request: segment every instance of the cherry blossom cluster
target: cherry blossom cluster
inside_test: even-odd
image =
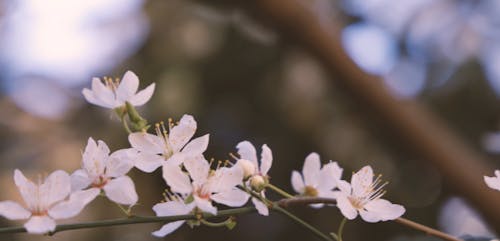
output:
[[[254,146],[250,141],[242,141],[236,145],[237,155],[230,155],[234,161],[217,161],[213,159],[207,159],[204,155],[209,143],[209,134],[194,138],[198,124],[192,116],[186,114],[177,122],[170,120],[151,126],[133,108],[147,103],[152,96],[155,88],[154,83],[138,92],[139,78],[129,70],[121,80],[93,78],[91,89],[83,89],[83,95],[88,102],[103,107],[113,109],[123,119],[127,115],[132,127],[128,136],[130,147],[111,152],[104,141],[89,138],[82,156],[81,169],[75,170],[71,175],[60,169],[43,178],[39,177],[36,182],[27,179],[20,170],[14,170],[14,180],[24,201],[25,206],[12,201],[0,201],[0,215],[12,220],[29,220],[23,225],[29,233],[41,234],[54,232],[56,228],[55,220],[74,217],[82,211],[84,207],[100,195],[118,204],[128,207],[128,214],[139,199],[134,183],[127,173],[134,167],[146,173],[161,169],[163,178],[167,187],[164,193],[165,199],[151,208],[157,216],[166,216],[207,213],[217,215],[219,204],[231,207],[240,207],[246,205],[250,200],[260,215],[267,216],[274,203],[266,198],[266,191],[271,189],[283,191],[270,183],[269,173],[272,166],[273,158],[271,149],[265,144],[261,146],[260,159]],[[285,198],[304,197],[318,197],[336,200],[337,207],[345,218],[351,220],[356,218],[359,214],[364,221],[371,222],[393,220],[403,215],[405,211],[405,207],[390,202],[382,198],[385,193],[384,188],[387,183],[382,181],[380,175],[375,175],[370,166],[365,166],[351,176],[350,182],[342,180],[343,169],[335,162],[322,163],[317,153],[311,153],[305,159],[301,172],[293,171],[291,177],[291,183],[296,196],[285,193]],[[182,220],[165,224],[152,235],[162,237],[172,232],[187,222]],[[485,177],[486,182],[493,188],[500,189],[500,171],[496,171],[496,178]],[[324,204],[310,204],[314,208],[323,208]]]

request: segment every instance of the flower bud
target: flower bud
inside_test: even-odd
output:
[[[244,174],[244,178],[245,180],[249,178],[254,175],[256,167],[255,166],[251,161],[244,159],[239,159],[236,165],[237,165],[243,170]]]
[[[266,178],[260,175],[253,175],[250,180],[250,184],[253,190],[257,191],[255,192],[260,192],[264,189],[268,182]]]

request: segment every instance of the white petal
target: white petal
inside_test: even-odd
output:
[[[20,170],[16,169],[14,172],[14,179],[15,183],[19,190],[24,200],[28,207],[33,207],[37,205],[38,205],[38,201],[35,196],[34,193],[36,193],[38,187],[33,182],[26,178]]]
[[[86,88],[85,87],[82,91],[82,95],[83,94],[85,99],[90,103],[96,105],[107,108],[114,108],[114,105],[111,104],[103,101],[100,99],[96,98],[94,92]]]
[[[236,147],[238,149],[238,153],[241,159],[245,159],[250,161],[256,166],[258,166],[257,156],[255,147],[248,141],[243,141],[239,143],[238,143]]]
[[[256,198],[252,198],[252,202],[257,210],[259,214],[263,215],[264,216],[268,216],[269,214],[269,210],[267,206],[262,202]]]
[[[243,183],[243,171],[239,166],[234,166],[230,168],[226,167],[221,168],[217,169],[213,175],[214,176],[210,176],[207,184],[208,188],[211,192],[222,192],[230,190],[234,187],[238,185]]]
[[[30,218],[28,222],[23,225],[26,229],[28,233],[37,234],[43,234],[54,231],[56,227],[56,225],[55,221],[51,218],[47,216],[34,216]]]
[[[232,207],[238,207],[242,206],[247,202],[249,197],[251,197],[247,193],[241,190],[237,189],[233,189],[228,191],[218,193],[211,195],[211,199],[216,202],[219,203]]]
[[[196,138],[191,141],[183,148],[182,153],[184,153],[187,155],[194,156],[201,155],[207,148],[209,140],[209,134],[206,134],[206,135]]]
[[[57,170],[52,173],[46,178],[44,183],[40,187],[40,204],[44,207],[48,207],[66,198],[70,194],[71,190],[71,179],[67,172],[61,170]]]
[[[496,169],[495,174],[497,176],[493,177],[484,176],[484,180],[488,187],[495,189],[500,191],[500,171]]]
[[[199,155],[194,157],[188,158],[184,161],[184,166],[188,172],[193,182],[202,183],[204,183],[207,179],[208,175],[210,171],[210,166],[207,160],[204,159],[203,156]]]
[[[352,191],[355,196],[361,196],[366,195],[366,191],[371,185],[373,181],[373,171],[371,167],[370,166],[366,166],[354,174],[352,175],[351,180]]]
[[[154,232],[152,232],[152,235],[156,237],[163,237],[171,233],[177,229],[185,223],[184,219],[180,221],[177,221],[169,223],[166,224],[161,227],[162,228]]]
[[[320,172],[320,176],[318,185],[317,189],[323,191],[331,190],[337,186],[337,182],[340,180],[342,173],[343,169],[339,167],[337,163],[336,162],[332,162],[323,166],[323,167]]]
[[[15,202],[11,201],[3,201],[1,202],[0,203],[0,215],[3,216],[8,219],[12,220],[27,219],[31,216],[31,212],[27,210],[19,204]]]
[[[100,188],[91,188],[91,189],[80,191],[75,192],[71,194],[69,200],[61,202],[57,204],[48,210],[48,214],[52,217],[56,219],[64,219],[73,217],[79,214],[86,205],[90,202],[95,199],[100,192]]]
[[[153,206],[153,211],[155,212],[156,216],[164,216],[183,215],[188,214],[193,210],[194,206],[195,205],[189,204],[190,205],[185,204],[183,200],[179,200],[181,201],[170,201],[162,203],[159,203]]]
[[[149,101],[153,94],[155,89],[155,83],[153,83],[146,88],[140,91],[129,100],[130,103],[134,106],[141,106],[145,104],[145,103]]]
[[[194,196],[194,202],[195,202],[197,207],[203,211],[206,212],[216,215],[217,213],[217,208],[212,205],[210,201],[211,200],[203,199],[195,195]]]
[[[339,180],[337,183],[339,190],[343,193],[345,194],[343,195],[350,195],[352,194],[352,190],[351,185],[347,182],[343,180]]]
[[[169,141],[174,151],[175,152],[179,152],[182,148],[193,136],[197,128],[197,124],[193,117],[190,115],[183,115],[178,125],[174,126],[171,130],[169,134]]]
[[[106,168],[106,177],[118,177],[126,175],[134,166],[134,159],[137,159],[137,153],[134,149],[130,148],[131,149],[123,149],[116,151],[109,156],[108,162]]]
[[[403,206],[395,204],[383,199],[378,199],[368,203],[364,205],[365,210],[360,211],[361,218],[367,222],[377,222],[382,221],[393,220],[400,217],[405,213],[405,209]]]
[[[267,174],[270,169],[272,165],[272,159],[273,161],[272,153],[269,147],[265,144],[262,147],[261,160],[260,171],[262,175],[267,175]]]
[[[183,172],[182,171],[179,166],[175,165],[171,165],[167,163],[163,165],[163,177],[166,182],[171,188],[173,192],[175,192],[183,194],[190,194],[192,191],[192,186],[188,175]]]
[[[101,106],[110,108],[114,108],[119,106],[120,104],[116,99],[114,94],[112,90],[104,85],[99,78],[93,78],[92,81],[92,91],[95,98],[96,99],[100,101],[98,102],[103,104]]]
[[[134,184],[130,177],[126,176],[122,176],[112,180],[107,183],[103,188],[107,196],[110,200],[119,204],[130,205],[136,204],[138,200],[138,196],[136,192]]]
[[[144,172],[150,173],[154,171],[165,163],[165,158],[156,154],[153,154],[142,152],[138,154],[137,154],[134,166]]]
[[[108,147],[104,142],[99,140],[97,144],[92,138],[88,138],[88,142],[82,157],[83,166],[88,172],[90,178],[94,178],[99,176],[103,174],[104,172],[107,161],[110,151]]]
[[[337,198],[337,206],[341,212],[347,219],[351,220],[357,217],[358,212],[357,211],[352,205],[345,195],[338,195]]]
[[[321,164],[319,155],[316,153],[310,153],[305,159],[304,165],[303,168],[303,173],[305,185],[315,187],[319,184],[319,176]]]
[[[187,157],[192,158],[196,158],[200,157],[203,158],[203,156],[199,155],[198,157],[188,156],[184,154],[181,152],[177,153],[176,153],[167,159],[166,162],[171,165],[175,165],[179,166],[182,164],[183,164]]]
[[[116,95],[117,99],[123,102],[128,101],[130,100],[133,95],[137,92],[139,85],[139,80],[137,76],[131,71],[127,71],[124,75],[117,89],[116,90]]]
[[[293,170],[291,180],[292,186],[295,192],[300,193],[298,194],[303,194],[305,185],[304,184],[302,177],[299,172]]]
[[[141,152],[145,152],[151,154],[161,154],[164,152],[165,144],[162,138],[148,133],[138,132],[134,132],[136,133],[131,133],[128,137],[128,139],[132,147],[136,149]]]
[[[71,191],[76,191],[81,190],[88,187],[92,182],[92,181],[89,177],[86,170],[82,169],[79,169],[72,173],[70,177],[71,181]]]

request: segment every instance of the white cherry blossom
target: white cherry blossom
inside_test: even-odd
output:
[[[262,145],[262,150],[260,164],[260,166],[258,162],[256,149],[251,142],[247,141],[243,141],[237,144],[238,153],[240,157],[237,162],[236,166],[238,166],[243,170],[245,179],[248,179],[248,184],[255,190],[260,193],[262,197],[265,197],[265,191],[264,187],[268,182],[268,178],[269,178],[267,174],[270,169],[272,165],[272,153],[270,149],[266,144]],[[252,202],[255,206],[259,214],[266,216],[270,214],[267,206],[258,199],[252,196]]]
[[[171,163],[163,165],[163,177],[173,192],[180,193],[181,195],[188,196],[192,195],[195,205],[201,210],[213,214],[217,214],[217,208],[212,205],[212,201],[232,207],[238,207],[243,205],[248,201],[249,195],[245,192],[240,190],[235,186],[242,184],[243,176],[243,171],[238,166],[228,167],[222,167],[215,170],[210,170],[210,165],[201,155],[184,160],[184,166],[188,173],[184,173],[179,166]]]
[[[155,88],[155,84],[154,83],[150,85],[143,90],[137,92],[139,85],[139,78],[131,71],[127,71],[121,80],[114,80],[107,78],[104,79],[104,83],[98,78],[93,78],[91,89],[84,88],[82,93],[87,101],[93,104],[103,107],[113,109],[124,106],[127,101],[134,106],[142,106],[151,98]]]
[[[197,123],[191,115],[184,115],[176,126],[169,121],[168,131],[162,124],[156,124],[156,135],[143,132],[138,132],[130,134],[128,139],[133,149],[137,150],[138,154],[135,164],[137,168],[145,172],[152,172],[165,163],[170,162],[174,164],[180,165],[184,159],[196,156],[201,156],[207,148],[209,140],[209,135],[207,134],[189,141],[193,136],[197,128]]]
[[[306,157],[302,171],[302,175],[297,171],[293,171],[291,181],[293,189],[301,195],[314,197],[335,198],[335,192],[332,190],[337,187],[338,182],[340,181],[343,169],[339,167],[336,162],[331,162],[321,167],[321,163],[319,155],[316,153],[311,153]],[[313,204],[312,207],[318,208],[323,206],[323,204]]]
[[[135,204],[138,200],[138,198],[133,181],[126,175],[134,165],[133,159],[135,152],[133,149],[125,149],[119,150],[109,155],[110,151],[107,145],[102,141],[95,142],[92,138],[88,138],[88,143],[83,154],[82,161],[82,168],[74,172],[71,176],[71,184],[72,190],[79,190],[89,188],[91,190],[104,191],[105,195],[112,201],[120,204],[129,205]]]
[[[192,212],[195,207],[195,203],[193,202],[186,204],[184,199],[178,196],[176,196],[165,202],[159,203],[153,206],[153,209],[157,216],[167,216],[182,215],[186,215]],[[163,237],[169,234],[177,229],[184,224],[187,220],[179,220],[181,221],[176,221],[168,223],[164,225],[158,230],[152,233],[155,237]]]
[[[379,175],[374,181],[372,168],[370,166],[366,166],[351,176],[351,183],[341,180],[338,184],[340,191],[336,193],[337,205],[343,215],[350,220],[357,218],[358,212],[364,221],[369,222],[375,222],[393,220],[401,216],[405,213],[405,209],[402,205],[393,204],[386,200],[381,198],[385,193],[383,187],[388,183],[382,183]]]
[[[54,231],[56,227],[55,219],[64,219],[73,217],[80,213],[83,208],[99,193],[94,191],[81,191],[70,194],[71,190],[70,177],[66,172],[59,170],[52,173],[44,180],[39,179],[38,183],[35,183],[25,177],[22,172],[16,169],[14,173],[14,181],[19,190],[21,195],[24,200],[25,207],[13,201],[6,201],[0,202],[0,215],[12,220],[18,220],[29,219],[24,225],[28,233],[42,234]]]
[[[500,192],[500,170],[496,170],[495,172],[495,176],[494,177],[484,176],[484,180],[488,187],[493,188],[491,189],[499,190]]]

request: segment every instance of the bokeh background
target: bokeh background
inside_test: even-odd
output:
[[[467,234],[494,238],[500,224],[489,222],[477,211],[498,208],[473,205],[458,189],[464,183],[449,183],[441,170],[420,155],[407,151],[410,144],[392,135],[390,128],[383,127],[366,114],[372,107],[359,103],[335,83],[337,77],[305,48],[273,25],[263,24],[261,15],[248,15],[245,4],[235,5],[230,1],[78,0],[68,1],[0,0],[0,189],[0,199],[21,200],[12,180],[13,169],[19,168],[32,177],[58,169],[70,172],[80,167],[81,153],[89,136],[104,140],[114,150],[128,147],[127,135],[112,112],[86,103],[81,94],[82,88],[90,86],[90,78],[106,76],[121,77],[126,70],[132,70],[141,78],[141,88],[155,81],[157,87],[152,100],[139,111],[152,122],[181,117],[185,112],[194,115],[198,122],[197,136],[210,133],[210,143],[206,156],[225,160],[239,141],[248,140],[259,146],[266,143],[273,149],[274,161],[270,174],[274,183],[291,192],[290,175],[292,170],[301,170],[304,157],[313,151],[320,153],[323,161],[336,160],[344,169],[344,178],[349,179],[351,172],[369,164],[389,182],[387,198],[407,207],[407,217],[457,236]],[[477,178],[493,174],[494,168],[499,168],[500,138],[499,98],[500,94],[500,3],[495,0],[289,0],[313,15],[324,30],[341,28],[340,34],[335,36],[349,57],[366,74],[378,76],[378,85],[385,86],[389,94],[401,101],[411,100],[423,104],[472,149],[486,157],[481,164],[491,168],[491,173],[478,173]],[[193,230],[186,226],[164,239],[170,240],[313,240],[314,236],[285,217],[275,214],[265,218],[252,214],[239,217],[235,230],[200,227]],[[51,238],[24,234],[2,235],[0,240],[160,240],[148,234],[162,224],[142,224],[58,233]],[[345,240],[423,241],[435,239],[392,222],[368,224],[359,219],[346,223]],[[152,215],[151,206],[160,201],[165,184],[158,171],[151,175],[134,170],[130,174],[136,183],[141,203],[135,210],[139,214]],[[292,211],[325,231],[336,230],[342,215],[334,208],[293,208]],[[79,217],[62,222],[88,221],[118,217],[121,211],[106,200],[99,199],[86,208]],[[20,224],[1,219],[1,227]]]

